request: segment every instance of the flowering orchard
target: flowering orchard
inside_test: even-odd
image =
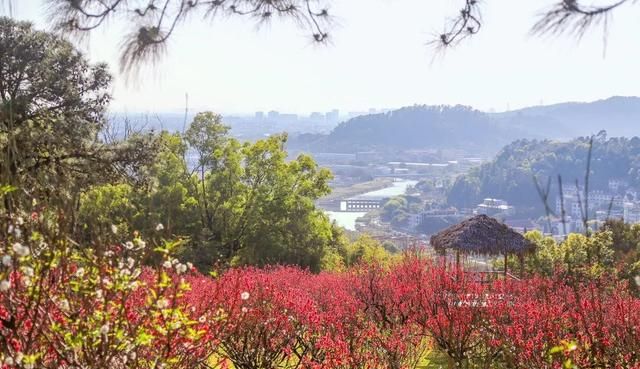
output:
[[[185,277],[189,268],[172,257],[172,251],[179,243],[166,243],[156,248],[139,238],[105,247],[83,247],[67,239],[38,214],[34,213],[31,217],[10,219],[7,238],[0,245],[2,264],[0,268],[0,352],[3,368],[159,368],[163,367],[194,368],[212,351],[201,338],[206,334],[202,324],[192,319],[185,297],[189,287]],[[141,262],[152,253],[158,253],[163,260],[157,269],[142,267]]]
[[[586,281],[572,282],[563,275],[481,283],[471,274],[449,268],[431,260],[408,254],[394,266],[362,265],[341,273],[313,274],[295,267],[251,268],[231,269],[214,276],[204,276],[172,256],[179,242],[145,241],[134,235],[132,241],[118,240],[117,227],[106,245],[81,246],[59,235],[55,227],[34,214],[30,217],[10,219],[6,238],[0,244],[0,368],[212,368],[263,369],[280,368],[393,369],[422,367],[435,352],[455,368],[558,368],[563,367],[596,368],[640,368],[640,300],[632,295],[625,284],[603,276]],[[158,267],[142,267],[143,261]]]

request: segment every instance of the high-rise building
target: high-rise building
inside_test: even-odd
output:
[[[325,116],[321,113],[319,112],[312,112],[309,117],[310,120],[316,122],[321,122],[325,120]]]
[[[278,118],[279,120],[280,121],[284,123],[292,123],[297,121],[298,120],[298,116],[296,114],[284,113],[283,114],[279,114]]]
[[[330,112],[327,112],[326,115],[326,121],[330,123],[335,123],[339,121],[339,110],[337,109],[335,109]]]
[[[271,120],[276,120],[280,117],[280,113],[277,111],[269,111],[268,114],[268,119]]]

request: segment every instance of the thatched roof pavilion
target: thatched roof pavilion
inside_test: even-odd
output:
[[[459,265],[459,253],[467,254],[472,253],[488,255],[504,255],[506,264],[506,256],[510,254],[517,254],[522,263],[523,255],[534,250],[535,245],[526,239],[519,233],[502,223],[491,217],[484,215],[478,215],[452,226],[432,236],[430,242],[432,246],[435,250],[443,253],[447,250],[456,250],[457,265]]]
[[[436,250],[441,251],[448,249],[456,250],[465,253],[474,253],[492,255],[505,254],[521,254],[529,252],[534,249],[534,245],[519,233],[493,218],[483,215],[477,215],[462,222],[448,228],[431,237],[430,243]]]

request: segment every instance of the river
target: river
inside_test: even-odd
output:
[[[360,196],[385,197],[391,197],[401,195],[405,193],[408,186],[413,186],[419,181],[411,180],[398,179],[389,187],[357,195]],[[355,225],[357,218],[361,217],[367,213],[365,212],[351,212],[329,211],[325,211],[331,220],[335,220],[337,224],[345,228],[345,229],[355,231],[356,229]]]

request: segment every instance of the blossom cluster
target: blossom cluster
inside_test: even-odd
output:
[[[58,228],[36,216],[26,221],[11,219],[6,238],[0,242],[0,369],[61,368],[195,368],[212,349],[205,349],[207,342],[200,339],[205,333],[197,328],[198,321],[192,319],[184,295],[190,289],[186,278],[193,272],[173,257],[178,242],[167,242],[151,247],[135,232],[133,239],[87,247],[68,240]],[[162,258],[158,268],[144,266],[143,261],[153,257]],[[167,263],[171,266],[165,268],[161,266]]]
[[[572,281],[561,275],[550,277],[531,276],[525,280],[497,279],[489,282],[447,264],[410,253],[393,265],[362,264],[343,272],[313,274],[296,267],[232,268],[212,276],[200,274],[190,264],[181,262],[173,255],[180,242],[165,242],[150,248],[136,233],[132,239],[92,248],[76,245],[35,220],[12,220],[5,239],[0,241],[0,369],[63,368],[227,368],[248,369],[269,368],[334,369],[413,368],[436,351],[458,367],[558,368],[568,363],[582,367],[640,368],[640,300],[622,283],[604,276],[588,281]],[[142,266],[145,260],[156,268]]]
[[[487,283],[474,275],[436,261],[408,255],[394,266],[362,265],[342,273],[323,273],[316,275],[291,267],[231,269],[216,279],[194,276],[187,296],[214,344],[213,365],[245,369],[266,368],[414,368],[430,354],[438,352],[459,367],[555,368],[570,363],[579,367],[640,368],[640,299],[632,295],[625,284],[605,277],[573,284],[560,275],[546,278],[534,276],[525,280],[497,279]]]

